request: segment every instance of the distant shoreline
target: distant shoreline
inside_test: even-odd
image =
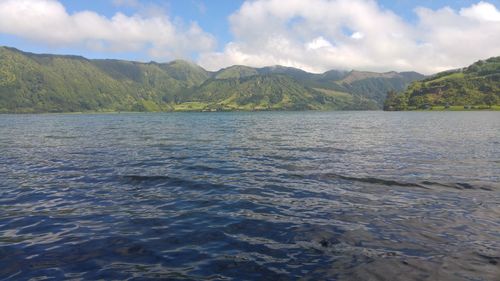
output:
[[[66,115],[106,115],[129,114],[145,114],[168,113],[220,113],[243,112],[247,113],[268,112],[357,112],[355,111],[364,112],[368,111],[381,112],[489,112],[487,111],[494,112],[500,111],[500,106],[494,106],[488,109],[482,108],[465,109],[462,105],[460,108],[456,107],[447,108],[441,107],[434,107],[430,109],[420,109],[398,110],[226,110],[214,111],[192,110],[157,111],[93,111],[71,112],[1,112],[0,115],[57,115],[61,114]]]
[[[420,112],[433,111],[500,111],[500,105],[494,105],[490,107],[489,107],[482,105],[480,106],[451,106],[447,107],[443,106],[433,106],[427,109],[417,109],[395,110],[384,110],[389,112],[396,111],[416,111]]]
[[[363,112],[370,111],[383,112],[383,110],[319,110],[298,110],[284,109],[282,110],[221,110],[217,111],[199,110],[185,110],[163,111],[95,111],[73,112],[0,112],[0,115],[36,115],[59,114],[71,115],[88,114],[107,114],[111,115],[118,114],[140,114],[171,113],[222,113],[243,112],[247,113],[258,112],[352,112],[356,111]]]

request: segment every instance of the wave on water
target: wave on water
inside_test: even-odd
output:
[[[337,179],[352,182],[356,182],[363,183],[386,186],[414,187],[425,189],[430,189],[438,187],[450,188],[460,190],[475,190],[492,191],[499,187],[491,183],[488,184],[480,183],[475,184],[459,182],[455,183],[446,183],[434,181],[430,181],[426,180],[414,182],[408,182],[372,177],[364,177],[348,176],[332,173],[326,173],[322,174],[317,174],[309,175],[309,177],[314,178],[320,180],[326,180]]]
[[[337,112],[235,113],[204,114],[154,114],[2,116],[0,122],[0,280],[267,280],[409,280],[484,281],[497,280],[500,275],[500,168],[497,164],[500,153],[498,116],[492,113],[431,113]]]

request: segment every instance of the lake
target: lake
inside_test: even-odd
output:
[[[67,279],[214,280],[419,280],[500,280],[500,112],[271,112],[251,113],[222,113],[92,114],[0,115],[0,279],[15,280]]]

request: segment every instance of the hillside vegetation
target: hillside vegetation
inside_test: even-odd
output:
[[[452,71],[443,72],[423,80],[414,82],[401,94],[390,92],[384,106],[384,110],[400,110],[429,109],[433,108],[444,109],[483,109],[496,108],[500,103],[500,57],[495,57],[483,61],[479,61],[466,68]]]
[[[117,60],[91,60],[81,57],[38,54],[26,53],[9,47],[0,47],[0,113],[80,112],[147,111],[209,111],[232,110],[354,110],[381,109],[388,90],[402,91],[410,82],[424,77],[417,73],[377,73],[353,71],[349,72],[333,70],[322,74],[313,74],[294,68],[278,66],[261,68],[254,68],[243,66],[234,66],[215,72],[209,72],[195,64],[179,60],[168,63],[145,63]]]

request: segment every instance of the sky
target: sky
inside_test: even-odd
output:
[[[90,58],[108,58],[129,60],[166,62],[176,59],[190,60],[209,70],[216,70],[233,65],[246,65],[256,67],[281,65],[300,68],[311,72],[320,73],[331,69],[377,71],[416,71],[427,74],[466,66],[478,60],[500,55],[500,0],[392,0],[162,0],[0,0],[0,45],[14,47],[28,52],[80,55]]]

